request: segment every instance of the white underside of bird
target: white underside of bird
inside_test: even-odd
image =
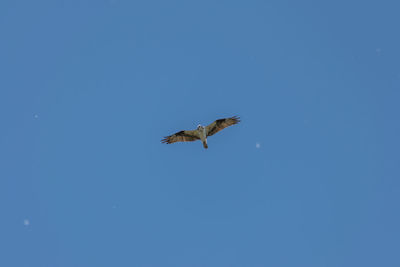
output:
[[[203,147],[207,149],[208,148],[207,141],[207,137],[206,128],[200,125],[199,125],[197,129],[199,137],[203,144]]]

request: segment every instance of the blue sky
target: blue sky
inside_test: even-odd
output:
[[[0,266],[16,267],[77,266],[308,266],[399,266],[400,236],[400,140],[400,48],[398,1],[31,1],[6,1],[0,2],[0,208]],[[242,122],[209,138],[209,150],[203,149],[200,142],[167,145],[159,143],[163,136],[232,115],[240,115]]]

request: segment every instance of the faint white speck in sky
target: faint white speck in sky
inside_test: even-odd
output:
[[[256,143],[256,147],[257,149],[260,148],[261,144],[260,143]]]
[[[36,119],[39,117],[36,113],[34,116],[35,120]]]
[[[28,219],[24,219],[23,223],[25,227],[26,226],[29,226],[30,225],[30,221]]]
[[[381,48],[376,48],[376,52],[379,56],[381,52]]]
[[[113,206],[112,204],[112,209],[116,209],[117,207],[118,206],[114,204]]]

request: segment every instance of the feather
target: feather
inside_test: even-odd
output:
[[[163,143],[172,144],[170,143],[181,142],[195,141],[200,139],[200,137],[197,131],[195,130],[191,130],[193,131],[181,131],[169,136],[164,137],[161,141]]]
[[[219,119],[210,124],[211,125],[206,126],[206,130],[207,136],[211,136],[229,126],[236,124],[240,122],[240,118],[236,116],[229,118]]]

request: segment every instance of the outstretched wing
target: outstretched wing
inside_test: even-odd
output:
[[[210,136],[211,136],[225,128],[232,125],[236,124],[240,122],[240,118],[236,116],[229,118],[219,119],[210,124],[211,125],[206,126],[206,131],[207,137]]]
[[[200,137],[197,131],[195,130],[191,130],[189,131],[181,131],[169,136],[164,137],[161,141],[163,143],[172,144],[170,143],[181,142],[195,141],[200,139]]]

